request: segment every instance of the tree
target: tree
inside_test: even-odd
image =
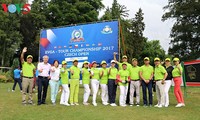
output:
[[[22,37],[23,38],[20,32],[19,33],[20,25],[20,16],[17,14],[13,14],[8,12],[6,13],[2,10],[0,10],[0,43],[0,58],[1,62],[0,65],[3,66],[9,66],[15,52],[19,47],[22,41]],[[6,1],[0,1],[3,3],[9,3]]]
[[[143,15],[142,10],[141,7],[135,15],[135,18],[131,19],[130,22],[130,26],[127,30],[129,31],[128,37],[126,38],[127,40],[126,44],[127,48],[127,55],[131,58],[136,57],[134,58],[139,58],[142,53],[142,50],[146,41],[144,35],[143,37],[144,28],[145,30],[145,25],[143,21],[144,18],[143,17],[144,13]]]
[[[172,39],[170,45],[171,43],[171,47],[169,49],[169,54],[176,56],[178,55],[178,56],[184,60],[189,59],[195,59],[199,57],[200,55],[200,9],[200,2],[193,0],[188,1],[188,0],[183,1],[177,0],[169,0],[168,5],[163,8],[169,11],[163,15],[162,20],[164,21],[171,18],[176,20],[172,28],[170,36]]]
[[[153,64],[153,61],[155,57],[158,57],[162,60],[164,60],[166,56],[165,57],[165,52],[163,48],[161,47],[160,42],[159,40],[153,40],[145,42],[145,44],[143,48],[142,52],[139,58],[139,61],[144,61],[142,60],[146,57],[149,57],[151,61],[151,64]],[[140,64],[144,64],[142,63],[144,62],[140,63]]]

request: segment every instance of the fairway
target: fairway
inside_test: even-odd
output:
[[[141,106],[139,107],[134,106],[132,107],[129,106],[125,107],[116,106],[118,107],[104,106],[101,104],[100,95],[97,100],[98,105],[97,107],[91,106],[93,105],[85,106],[82,103],[83,89],[81,85],[79,95],[79,100],[80,106],[63,106],[58,104],[60,99],[60,92],[58,95],[56,103],[56,106],[53,106],[50,101],[50,89],[48,89],[47,105],[43,105],[39,106],[35,105],[31,106],[32,105],[23,106],[21,103],[21,94],[17,85],[15,92],[11,92],[11,90],[13,83],[0,83],[0,120],[140,120],[196,120],[200,120],[200,87],[187,87],[187,97],[185,97],[185,101],[186,107],[178,108],[173,107],[177,104],[172,89],[170,91],[170,106],[167,108],[157,108],[151,107],[144,108],[141,103]],[[34,93],[34,103],[36,103],[37,97]],[[154,104],[156,104],[156,97],[154,92]],[[88,101],[91,103],[91,96]],[[118,103],[118,98],[120,96],[117,96],[117,105]],[[119,95],[119,88],[117,94]],[[141,101],[142,104],[142,98]]]

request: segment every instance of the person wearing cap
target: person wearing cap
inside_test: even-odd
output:
[[[167,76],[167,72],[165,68],[161,65],[160,60],[160,58],[155,58],[154,60],[155,68],[154,75],[154,79],[156,82],[156,90],[157,98],[158,102],[157,105],[154,106],[160,108],[164,106],[164,94],[165,96],[164,92],[164,88],[165,80]]]
[[[27,89],[30,89],[28,90],[29,92],[29,98],[28,102],[29,104],[33,104],[33,100],[32,96],[34,79],[33,80],[35,69],[35,67],[33,63],[32,64],[33,57],[32,55],[28,55],[25,63],[24,57],[24,53],[28,52],[27,51],[27,49],[28,48],[24,47],[21,54],[20,61],[21,59],[22,69],[22,80],[23,78],[22,83],[22,104],[26,104],[27,103],[26,101],[26,97]]]
[[[125,55],[122,56],[122,63],[120,63],[120,62],[117,61],[116,56],[117,53],[114,52],[114,59],[118,65],[118,68],[119,70],[122,69],[122,64],[123,63],[126,63],[127,64],[127,68],[128,70],[133,66],[131,64],[127,62],[128,60],[127,56]],[[130,100],[129,102],[130,97],[129,99],[130,93],[130,83],[128,83],[128,90],[127,94],[126,98],[127,96],[126,100],[126,104],[129,104]]]
[[[50,70],[50,76],[51,80],[50,78],[49,84],[51,89],[51,101],[53,105],[56,105],[56,98],[58,93],[59,85],[60,74],[59,61],[58,60],[54,60],[53,65]]]
[[[70,104],[73,105],[79,105],[78,102],[79,85],[80,75],[80,68],[78,68],[78,60],[76,59],[74,60],[73,61],[73,66],[70,67],[70,74],[71,78],[70,83]]]
[[[149,104],[150,107],[152,107],[153,100],[152,95],[152,80],[154,71],[153,67],[148,63],[150,63],[150,59],[147,57],[145,57],[144,60],[144,64],[145,65],[141,66],[140,73],[140,77],[142,80],[141,84],[142,84],[143,100],[144,107],[147,107],[148,104],[147,97],[146,89],[148,88]]]
[[[182,76],[183,69],[179,63],[180,63],[180,62],[179,58],[174,58],[173,60],[174,66],[174,70],[173,68],[172,74],[174,82],[174,93],[176,97],[178,104],[174,107],[181,107],[185,106],[182,92],[181,89],[182,79],[181,75]]]
[[[38,77],[38,105],[45,104],[46,104],[46,100],[48,87],[50,78],[50,73],[49,75],[51,67],[52,66],[48,63],[49,57],[46,55],[44,55],[43,58],[43,62],[41,62],[39,63],[37,68],[39,72]]]
[[[110,104],[112,106],[117,106],[115,102],[116,97],[116,93],[117,87],[116,82],[115,84],[117,74],[118,72],[117,68],[115,68],[115,60],[112,60],[111,63],[111,65],[109,69],[108,70],[108,92]]]
[[[172,72],[174,68],[173,67],[170,62],[171,61],[170,58],[166,58],[165,61],[165,66],[164,66],[168,74],[166,79],[165,80],[164,95],[165,93],[164,98],[164,106],[167,107],[169,106],[169,90],[171,86],[172,82],[172,77],[173,79],[172,74]]]
[[[96,61],[94,61],[92,62],[91,75],[91,84],[92,92],[93,96],[92,94],[93,98],[92,99],[92,104],[95,106],[97,106],[96,99],[99,87],[100,81],[99,83],[100,77],[100,72],[98,68],[97,67],[96,69],[97,65]]]
[[[108,101],[108,85],[107,87],[108,81],[108,69],[106,68],[107,64],[106,61],[102,61],[101,64],[102,68],[100,70],[100,84],[102,92],[101,93],[102,104],[104,105],[108,105],[109,104]]]
[[[62,68],[60,70],[61,84],[63,89],[62,90],[61,99],[60,100],[60,104],[63,105],[70,106],[70,104],[68,102],[70,93],[69,86],[69,78],[68,71],[67,66],[66,68],[67,62],[66,61],[62,61]]]
[[[90,82],[90,73],[88,68],[89,66],[89,62],[88,61],[84,61],[82,71],[81,69],[82,76],[82,80],[84,88],[83,103],[85,105],[89,105],[88,100],[90,95],[90,91],[91,91],[89,86]]]
[[[131,80],[130,85],[130,98],[129,96],[130,100],[129,99],[130,103],[130,106],[133,106],[134,102],[134,94],[136,91],[136,106],[139,106],[140,102],[140,75],[139,77],[140,67],[138,66],[138,62],[136,58],[133,58],[132,61],[132,66],[129,71],[130,71],[130,76]]]
[[[130,80],[130,73],[128,69],[127,70],[127,65],[124,61],[124,63],[122,63],[122,68],[124,69],[119,70],[118,74],[117,75],[117,79],[120,90],[120,94],[119,105],[123,107],[127,106],[126,103],[126,99],[128,88],[128,83]]]

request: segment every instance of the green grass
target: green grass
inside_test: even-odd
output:
[[[170,106],[167,108],[159,108],[149,107],[145,108],[141,106],[136,108],[135,106],[131,107],[128,106],[124,108],[119,106],[115,107],[107,106],[103,106],[101,103],[100,97],[99,95],[97,101],[99,106],[95,107],[91,105],[87,106],[82,105],[83,87],[80,88],[79,100],[80,106],[62,106],[58,104],[60,99],[60,94],[58,94],[57,101],[57,105],[53,107],[50,103],[50,97],[49,93],[48,93],[47,100],[48,105],[43,105],[39,106],[35,105],[31,106],[30,105],[24,106],[21,103],[21,96],[18,85],[15,92],[8,91],[9,87],[11,90],[13,83],[0,83],[0,120],[134,120],[174,120],[200,120],[200,87],[187,87],[187,97],[185,97],[185,101],[186,107],[178,108],[173,107],[177,104],[175,98],[172,91],[170,91]],[[34,93],[34,101],[36,104],[37,97]],[[156,103],[156,96],[154,96],[154,103]],[[89,102],[91,102],[91,98],[90,96]],[[119,89],[117,93],[119,96]],[[48,88],[48,92],[51,91]],[[117,103],[118,101],[118,96],[117,97]],[[142,99],[141,102],[142,104]]]

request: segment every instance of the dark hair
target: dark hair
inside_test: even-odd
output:
[[[58,62],[59,65],[59,61],[58,60],[54,60],[53,62],[53,66],[55,62]]]
[[[84,68],[84,64],[83,63],[82,68]],[[87,69],[89,68],[88,66]]]

